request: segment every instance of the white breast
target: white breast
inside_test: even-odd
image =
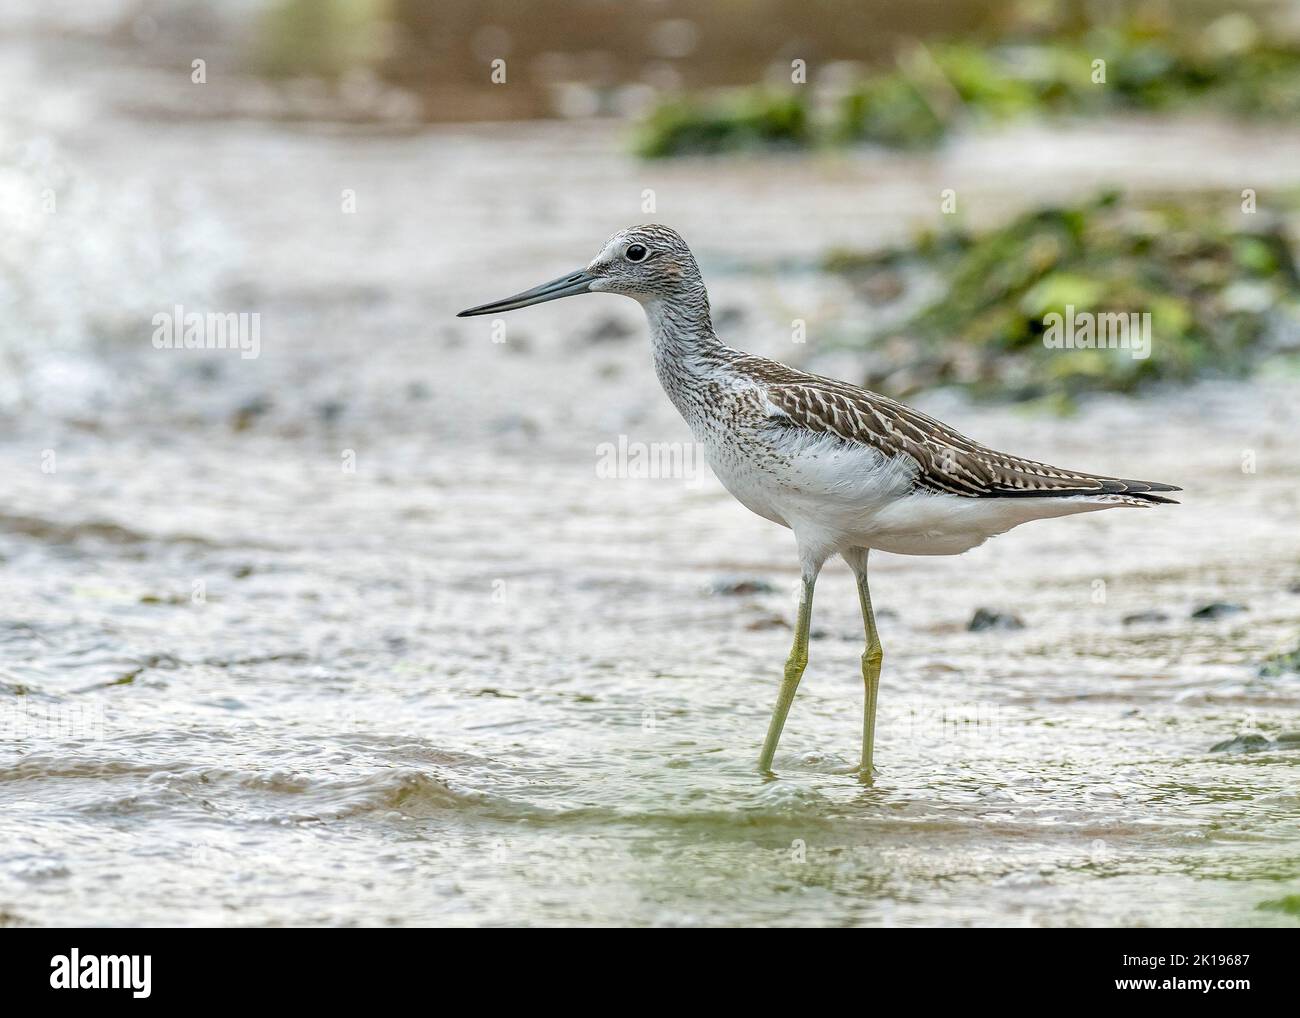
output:
[[[703,436],[707,459],[716,475],[729,492],[754,513],[799,531],[817,530],[838,545],[853,546],[855,537],[871,529],[871,521],[883,508],[910,490],[915,467],[911,460],[892,460],[870,447],[844,442],[834,436],[774,428],[733,434],[723,430]]]

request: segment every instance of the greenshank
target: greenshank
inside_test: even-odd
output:
[[[872,784],[875,719],[882,655],[868,584],[867,558],[871,550],[910,555],[957,555],[1030,520],[1125,506],[1146,507],[1175,501],[1157,493],[1182,490],[1170,484],[1124,479],[1063,469],[983,447],[944,424],[901,403],[852,384],[806,373],[726,346],[713,330],[706,286],[691,251],[678,233],[662,225],[645,225],[618,231],[585,268],[496,302],[462,311],[459,316],[493,315],[568,296],[593,292],[626,295],[643,305],[651,333],[654,366],[663,388],[704,450],[706,461],[726,489],[750,511],[793,531],[800,563],[801,593],[793,643],[759,760],[759,771],[769,775],[785,721],[806,665],[814,585],[825,562],[838,553],[855,574],[866,638],[861,666],[865,689],[860,779]]]

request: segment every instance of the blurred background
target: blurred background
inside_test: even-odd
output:
[[[1300,7],[1290,3],[804,2],[285,0],[10,0],[0,18],[0,456],[6,481],[0,514],[0,923],[1294,925],[1300,914],[1291,765],[1300,742],[1297,233],[1300,221]],[[709,283],[717,329],[730,344],[907,399],[989,445],[1072,468],[1181,483],[1185,505],[1029,526],[958,559],[882,557],[874,566],[886,654],[874,790],[853,782],[861,693],[856,596],[842,566],[820,584],[811,662],[770,783],[751,774],[790,634],[797,577],[790,535],[738,508],[703,467],[653,375],[640,308],[601,294],[491,320],[453,315],[584,265],[619,227],[667,222],[689,239]],[[1069,310],[1151,315],[1151,354],[1045,346],[1046,322]]]

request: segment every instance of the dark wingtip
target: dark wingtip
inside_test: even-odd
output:
[[[1127,479],[1120,479],[1120,483],[1124,485],[1128,493],[1164,492],[1169,491],[1181,491],[1181,488],[1168,483]]]
[[[1108,495],[1127,496],[1134,499],[1155,504],[1182,504],[1175,500],[1154,492],[1181,491],[1179,487],[1159,482],[1151,482],[1105,477],[1092,478],[1098,487],[1082,487],[1049,489],[1035,488],[1004,489],[992,488],[985,493],[985,497],[997,497],[1001,498],[1020,497],[1029,498],[1072,497],[1094,495]]]

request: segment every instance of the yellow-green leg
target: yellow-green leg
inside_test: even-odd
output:
[[[868,584],[867,569],[867,550],[863,549],[855,554],[845,556],[856,576],[866,639],[866,648],[861,658],[865,692],[862,754],[860,768],[860,778],[864,784],[873,784],[874,770],[873,765],[874,733],[879,682],[883,652],[876,627]]]
[[[807,662],[809,633],[813,592],[817,574],[806,572],[802,579],[801,594],[793,646],[785,665],[782,683],[759,761],[759,769],[763,774],[771,773],[771,766],[785,722]]]

